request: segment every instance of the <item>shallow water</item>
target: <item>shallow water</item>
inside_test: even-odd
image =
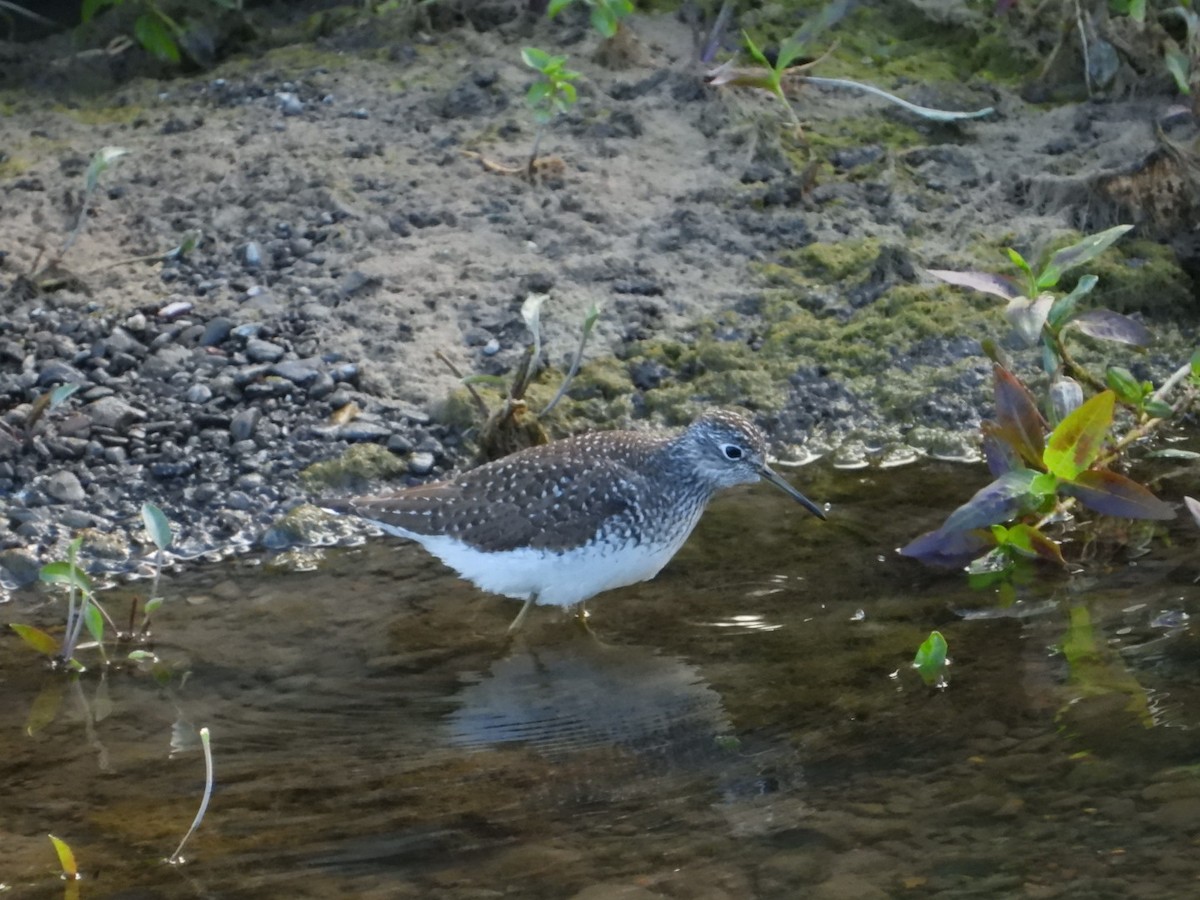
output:
[[[1143,556],[1095,544],[1086,577],[1049,574],[1017,589],[1015,604],[897,557],[893,548],[935,523],[974,489],[975,470],[930,464],[899,471],[803,472],[805,493],[834,503],[829,522],[820,523],[765,486],[716,501],[687,546],[656,580],[594,599],[590,635],[554,609],[540,609],[515,644],[503,638],[518,603],[480,594],[409,545],[384,539],[327,554],[316,572],[242,561],[169,575],[154,648],[171,674],[163,685],[146,673],[117,673],[67,686],[52,720],[58,676],[47,673],[13,636],[0,642],[1,883],[16,897],[58,897],[63,890],[46,832],[70,841],[85,873],[81,897],[446,897],[615,898],[1134,897],[1192,896],[1200,883],[1200,645],[1194,623],[1200,608],[1196,526],[1182,519]],[[194,734],[210,728],[218,782],[208,815],[177,867],[163,864],[192,819],[203,788],[203,764]],[[947,637],[953,661],[946,690],[929,689],[908,668],[917,645],[935,627]],[[52,625],[59,608],[30,593],[3,609],[4,620]]]

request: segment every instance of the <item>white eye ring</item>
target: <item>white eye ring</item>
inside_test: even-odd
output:
[[[745,452],[743,448],[736,444],[730,443],[720,444],[720,448],[726,460],[735,461],[743,459]]]

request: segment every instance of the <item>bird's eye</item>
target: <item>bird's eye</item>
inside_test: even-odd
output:
[[[744,455],[744,449],[735,444],[723,444],[720,448],[726,459],[733,461],[742,459]]]

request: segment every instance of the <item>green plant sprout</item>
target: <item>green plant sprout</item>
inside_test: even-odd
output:
[[[199,732],[204,755],[206,772],[205,777],[205,785],[200,805],[190,827],[171,856],[165,861],[171,865],[179,865],[186,862],[181,853],[186,843],[197,829],[205,816],[211,798],[214,781],[214,768],[209,729],[203,726]]]
[[[927,639],[921,644],[916,653],[912,665],[927,686],[942,688],[946,687],[945,671],[950,662],[947,658],[948,646],[944,636],[936,630],[931,632]]]
[[[142,517],[147,532],[156,547],[154,576],[149,597],[145,603],[141,634],[147,634],[152,614],[160,608],[165,599],[158,592],[164,553],[172,545],[173,535],[169,521],[159,507],[147,501],[142,507]]]
[[[991,107],[969,112],[946,111],[919,106],[871,85],[845,79],[827,78],[804,74],[829,56],[836,48],[836,43],[815,59],[800,65],[791,65],[798,59],[808,54],[809,48],[821,33],[838,22],[850,10],[851,0],[833,0],[812,17],[794,34],[781,42],[773,63],[765,51],[744,31],[743,36],[747,49],[759,67],[749,70],[736,68],[732,59],[708,72],[706,82],[714,87],[723,85],[756,88],[768,91],[783,103],[798,134],[802,135],[799,119],[788,98],[787,86],[808,84],[865,92],[884,99],[926,119],[942,122],[979,118],[989,115],[994,111]]]
[[[466,387],[483,421],[479,431],[477,461],[481,463],[500,458],[521,449],[546,443],[548,438],[539,420],[549,414],[567,392],[581,364],[585,348],[601,310],[599,304],[592,304],[586,312],[579,342],[568,371],[553,398],[536,416],[529,416],[525,395],[538,370],[542,352],[540,314],[542,306],[549,297],[545,294],[530,294],[523,303],[521,313],[532,339],[509,381],[498,375],[482,374],[464,376],[447,356],[439,351],[436,355]],[[503,399],[498,407],[492,411],[476,388],[477,384],[499,388],[503,393]]]
[[[76,562],[83,538],[75,538],[68,546],[67,559],[49,563],[43,566],[39,573],[40,580],[50,585],[65,585],[68,592],[68,610],[64,638],[61,644],[50,635],[31,626],[17,625],[11,626],[25,642],[36,650],[55,659],[57,664],[74,671],[83,671],[84,667],[74,656],[85,626],[103,653],[103,640],[106,615],[95,599],[91,581]]]
[[[632,0],[581,0],[589,7],[591,26],[607,39],[612,39],[617,33],[620,27],[621,20],[633,13],[634,7]],[[556,17],[561,11],[574,4],[578,0],[550,0],[547,9],[547,16]]]
[[[77,561],[83,539],[77,536],[68,546],[66,559],[49,562],[40,569],[39,577],[43,584],[65,586],[68,596],[68,607],[63,639],[59,640],[43,630],[25,624],[11,624],[10,628],[31,648],[55,661],[55,665],[74,672],[83,672],[85,667],[76,656],[83,630],[87,630],[105,663],[109,662],[105,644],[106,625],[117,637],[118,642],[134,638],[133,624],[137,608],[136,599],[130,611],[129,632],[123,635],[97,598],[91,581]],[[173,536],[170,524],[160,509],[152,503],[145,503],[141,510],[147,532],[156,546],[154,578],[149,598],[146,602],[140,634],[147,635],[152,614],[162,606],[163,598],[158,591],[165,551],[171,546]],[[127,655],[130,661],[139,662],[152,655],[136,650]]]
[[[537,129],[527,168],[528,176],[533,177],[541,143],[546,127],[559,115],[573,106],[577,99],[577,92],[573,83],[581,74],[565,67],[567,56],[555,56],[535,47],[526,47],[521,52],[524,63],[541,74],[541,78],[531,85],[526,95],[526,102],[537,125]]]
[[[1169,34],[1163,39],[1163,60],[1165,66],[1172,76],[1181,94],[1188,95],[1192,94],[1192,83],[1200,56],[1200,17],[1192,6],[1191,0],[1180,0],[1179,4],[1162,10],[1162,14],[1175,16],[1183,21],[1185,28],[1185,35],[1182,48]],[[1142,17],[1144,21],[1145,12],[1143,0]]]
[[[1128,225],[1118,225],[1054,252],[1036,270],[1014,249],[1006,249],[1007,256],[1020,272],[1019,276],[973,271],[929,270],[930,274],[942,281],[997,296],[1007,301],[1004,313],[1019,341],[1026,347],[1041,346],[1043,369],[1050,374],[1063,367],[1067,374],[1082,381],[1096,391],[1108,386],[1105,381],[1093,375],[1077,363],[1069,351],[1066,339],[1073,331],[1098,340],[1142,348],[1149,345],[1151,337],[1147,329],[1134,319],[1106,309],[1079,310],[1080,301],[1092,292],[1099,280],[1093,275],[1082,275],[1070,292],[1059,297],[1052,292],[1065,274],[1095,259],[1133,227]]]

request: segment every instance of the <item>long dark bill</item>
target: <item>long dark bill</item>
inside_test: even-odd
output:
[[[806,497],[790,484],[781,476],[767,466],[763,464],[759,469],[760,475],[766,480],[786,493],[803,506],[814,515],[823,520],[827,518],[824,510]]]

